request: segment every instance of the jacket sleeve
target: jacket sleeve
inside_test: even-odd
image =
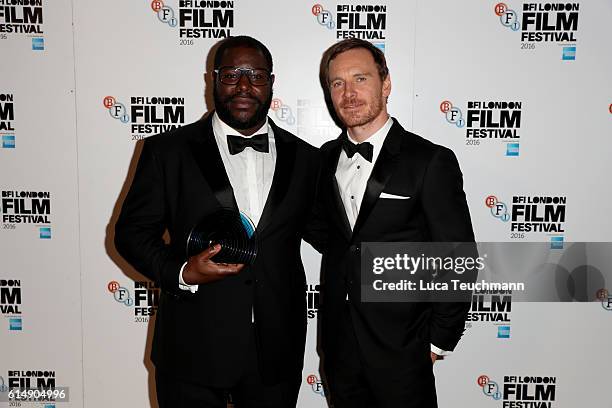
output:
[[[322,175],[323,168],[322,153],[319,149],[316,156],[317,158],[315,167],[316,171],[314,194],[312,198],[312,203],[310,212],[303,231],[303,239],[311,245],[320,253],[324,252],[327,246],[328,238],[328,224],[327,215],[324,209]]]
[[[474,236],[469,211],[463,187],[462,175],[457,159],[452,151],[441,146],[433,155],[425,174],[423,184],[423,205],[429,230],[431,234],[431,241],[439,242],[474,243]],[[466,318],[470,308],[470,299],[466,297],[464,302],[442,302],[432,303],[432,313],[430,323],[430,339],[431,343],[441,349],[448,351],[453,350],[463,334]],[[477,256],[475,243],[460,246],[461,253],[454,256]],[[476,279],[475,271],[468,271],[461,277],[461,281],[472,281]]]
[[[184,296],[192,292],[180,290],[178,286],[180,269],[185,260],[186,255],[180,253],[164,242],[163,237],[167,227],[164,179],[162,169],[148,140],[145,140],[131,187],[123,204],[122,209],[115,227],[115,246],[119,253],[138,271],[158,284],[165,291],[178,296]]]

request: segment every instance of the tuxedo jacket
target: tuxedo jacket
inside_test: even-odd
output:
[[[214,137],[211,113],[207,118],[164,134],[145,139],[133,182],[123,205],[116,227],[115,244],[120,254],[141,273],[161,286],[161,293],[153,340],[152,359],[158,370],[185,380],[209,386],[230,387],[241,375],[251,333],[254,327],[260,369],[265,382],[273,384],[302,371],[306,330],[305,276],[300,254],[300,246],[306,220],[316,194],[318,169],[320,163],[318,150],[269,121],[274,133],[277,157],[272,185],[256,231],[259,238],[258,254],[253,265],[245,268],[238,274],[213,283],[201,284],[196,294],[178,288],[180,270],[186,259],[186,242],[191,229],[205,216],[222,207],[238,208]],[[170,238],[167,244],[162,237],[167,229]]]
[[[463,332],[465,319],[470,303],[361,303],[360,298],[360,254],[362,242],[473,242],[474,237],[462,182],[462,176],[457,160],[451,150],[432,143],[403,129],[394,118],[393,124],[385,140],[368,182],[354,229],[351,231],[335,177],[338,161],[346,133],[322,146],[322,167],[318,215],[327,218],[329,238],[322,262],[322,285],[320,317],[321,345],[326,362],[332,364],[345,339],[339,331],[339,321],[346,317],[347,306],[360,351],[360,359],[366,366],[402,370],[419,361],[431,369],[430,344],[449,351],[453,350]],[[410,198],[406,199],[380,198],[382,192]]]

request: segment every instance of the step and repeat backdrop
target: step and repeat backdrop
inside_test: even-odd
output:
[[[411,0],[354,1],[190,0],[0,0],[0,192],[0,248],[0,387],[60,387],[67,395],[64,401],[21,401],[21,407],[155,407],[153,367],[148,358],[160,289],[124,263],[113,248],[113,226],[130,181],[142,139],[197,120],[212,107],[207,72],[211,71],[210,50],[220,39],[246,33],[264,42],[273,54],[276,78],[270,116],[276,123],[317,147],[340,133],[328,114],[317,76],[322,52],[336,41],[353,36],[369,40],[386,52],[392,83],[389,111],[405,128],[452,149],[460,161],[477,241],[548,242],[557,247],[580,241],[607,241],[612,228],[610,176],[612,172],[612,49],[610,42],[612,3],[608,0],[571,2]],[[483,296],[474,300],[465,335],[453,355],[434,366],[440,407],[524,408],[593,406],[612,407],[608,393],[612,355],[612,300],[605,290],[600,300],[586,303],[513,303],[511,293],[497,298]],[[326,407],[316,350],[316,327],[319,298],[319,255],[305,243],[301,252],[307,269],[308,340],[299,407]]]

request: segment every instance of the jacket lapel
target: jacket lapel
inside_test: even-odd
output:
[[[345,207],[344,206],[338,184],[335,175],[339,159],[342,149],[342,141],[343,134],[335,141],[336,145],[331,148],[329,163],[326,169],[327,175],[325,179],[330,180],[331,184],[332,198],[332,204],[333,208],[337,215],[329,217],[337,222],[338,226],[344,234],[347,240],[350,240],[351,236],[351,230]]]
[[[216,199],[222,207],[238,210],[233,190],[226,172],[214,135],[212,125],[212,112],[206,118],[197,123],[196,133],[189,143],[195,160],[199,167],[203,176],[211,189]]]
[[[353,238],[356,237],[359,231],[367,219],[380,195],[397,167],[397,156],[400,151],[403,128],[393,118],[393,124],[386,137],[379,155],[375,163],[370,177],[368,181],[357,219],[353,231]]]
[[[288,136],[285,131],[281,129],[268,117],[269,123],[273,131],[277,155],[276,162],[272,184],[263,210],[257,227],[257,231],[260,235],[272,221],[273,214],[277,211],[287,192],[294,170],[296,151],[296,145],[295,140]]]

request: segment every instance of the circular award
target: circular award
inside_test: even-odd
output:
[[[257,254],[257,241],[254,223],[244,214],[236,210],[223,208],[208,215],[194,226],[187,240],[187,257],[193,256],[216,244],[221,244],[221,251],[211,258],[215,262],[220,263],[253,264]]]

